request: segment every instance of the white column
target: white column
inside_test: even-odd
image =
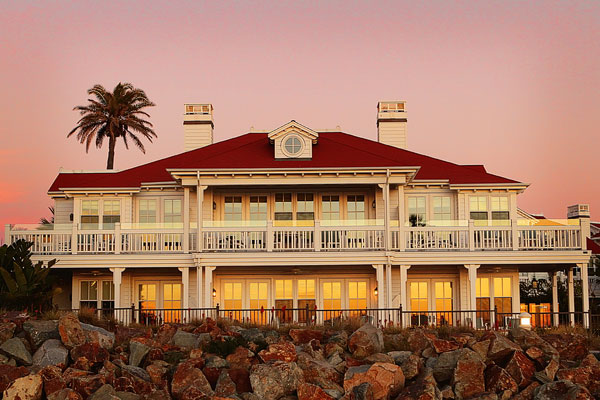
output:
[[[573,271],[573,267],[568,267],[568,302],[569,316],[569,320],[571,325],[574,325],[574,315],[575,309],[574,292]]]
[[[179,267],[178,269],[182,274],[182,283],[183,287],[182,296],[182,308],[184,309],[188,309],[189,307],[189,267]]]
[[[197,241],[196,250],[198,252],[202,252],[203,248],[203,232],[202,234],[203,228],[203,206],[204,190],[208,187],[200,185],[200,181],[198,179],[197,192],[197,224],[196,243]]]
[[[376,270],[377,289],[378,293],[377,298],[377,308],[381,309],[385,307],[385,287],[384,276],[383,265],[372,265]]]
[[[122,272],[126,269],[123,267],[115,267],[110,269],[113,275],[114,295],[114,315],[115,319],[122,321],[124,320],[124,313],[119,310],[115,310],[122,307],[121,300],[121,294]]]
[[[403,311],[408,311],[408,302],[407,293],[408,289],[407,284],[407,272],[409,268],[410,270],[411,265],[400,265],[400,304]],[[403,326],[408,326],[409,318],[408,314],[403,314],[402,316]]]
[[[469,285],[469,306],[472,312],[471,316],[472,325],[475,329],[476,325],[476,289],[477,269],[481,266],[472,264],[470,265],[465,265],[468,271]]]
[[[212,300],[213,280],[213,275],[212,277],[213,272],[217,267],[210,267],[206,266],[205,269],[205,289],[204,293],[205,297],[205,302],[204,307],[211,308],[216,307]]]
[[[405,250],[405,246],[406,242],[405,237],[405,205],[404,186],[399,184],[398,189],[398,250],[402,251]]]
[[[190,247],[190,240],[189,242],[190,234],[190,187],[184,187],[183,210],[183,249],[184,253],[189,253]]]
[[[197,304],[198,308],[204,308],[203,286],[203,269],[201,265],[197,265],[196,270],[197,270],[196,274],[197,278]]]
[[[386,308],[392,308],[393,305],[392,300],[392,265],[387,263],[386,268],[386,279],[385,277],[386,283]]]
[[[552,306],[553,324],[556,328],[559,324],[559,317],[558,288],[558,275],[557,271],[553,271],[551,275],[552,285]]]
[[[588,264],[582,264],[578,264],[581,272],[582,288],[582,301],[583,321],[584,328],[589,328],[590,324],[590,318],[589,313],[590,309],[589,304],[589,287],[588,268]]]

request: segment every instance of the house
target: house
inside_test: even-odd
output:
[[[590,235],[590,219],[587,204],[569,208],[569,219],[552,221],[525,217],[518,211],[518,195],[528,188],[526,183],[492,174],[482,165],[459,165],[407,150],[407,114],[403,100],[377,104],[378,142],[336,130],[314,130],[293,120],[271,131],[255,131],[213,144],[214,117],[211,104],[186,104],[183,119],[186,152],[122,171],[60,171],[47,193],[55,201],[55,225],[50,229],[13,225],[5,227],[7,242],[22,238],[32,241],[36,260],[59,259],[55,268],[69,271],[64,294],[55,300],[60,307],[77,309],[87,307],[160,316],[161,320],[184,319],[205,315],[218,306],[222,316],[257,321],[275,315],[282,322],[324,321],[377,309],[376,320],[409,324],[490,324],[492,319],[505,320],[519,315],[519,272],[549,272],[556,282],[558,270],[569,275],[570,310],[574,312],[573,269],[590,261],[586,240]],[[589,310],[588,296],[583,296],[583,310]]]

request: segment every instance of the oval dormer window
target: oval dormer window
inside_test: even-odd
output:
[[[301,139],[296,136],[291,136],[284,141],[284,148],[285,154],[286,152],[288,156],[297,156],[301,152],[303,145]]]

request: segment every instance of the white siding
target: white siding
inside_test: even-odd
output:
[[[71,224],[70,216],[73,212],[74,206],[74,201],[71,197],[71,199],[55,199],[54,210],[55,208],[54,218],[55,224]]]

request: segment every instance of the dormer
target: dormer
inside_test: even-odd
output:
[[[288,123],[270,132],[268,136],[270,143],[274,145],[274,153],[275,159],[283,160],[288,159],[312,159],[312,147],[318,142],[318,133],[293,120]]]

